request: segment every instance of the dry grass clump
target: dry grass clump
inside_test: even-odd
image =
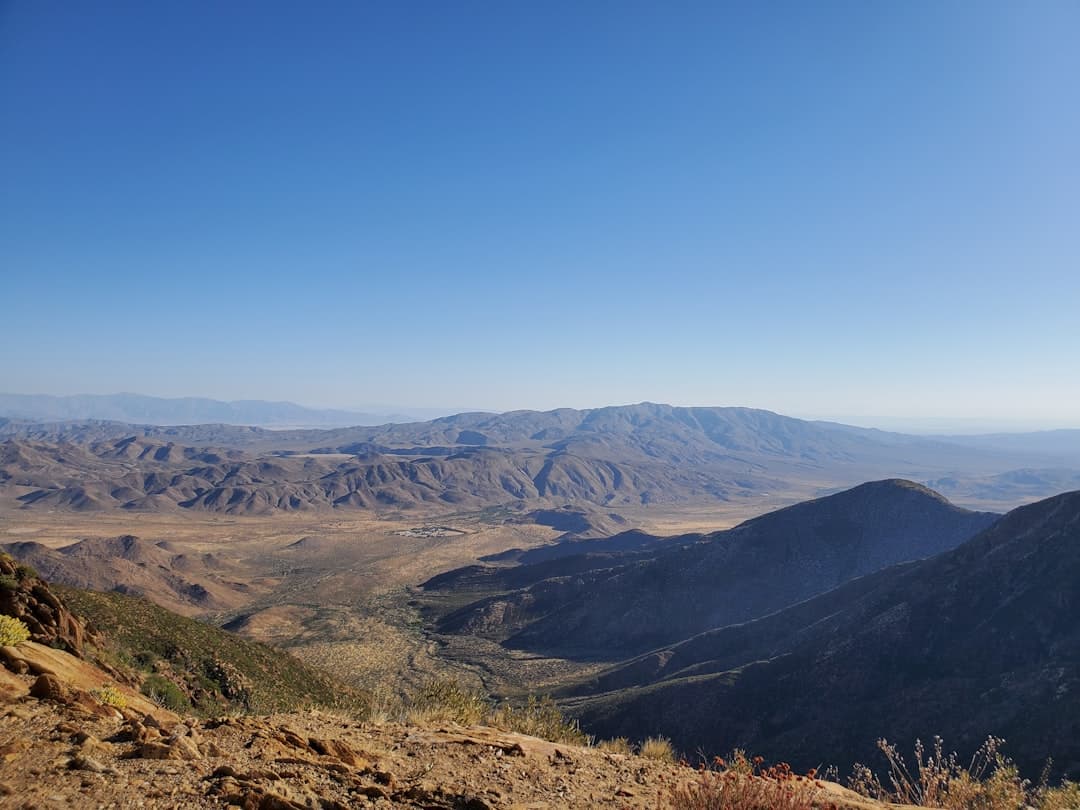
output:
[[[581,745],[588,745],[592,739],[582,731],[577,721],[568,719],[562,713],[550,697],[529,696],[525,704],[517,707],[506,702],[490,713],[487,719],[488,724],[506,730],[529,735],[550,741]]]
[[[508,731],[525,734],[554,742],[588,745],[592,739],[582,731],[577,722],[566,718],[550,697],[529,696],[525,704],[517,705],[506,702],[496,706],[481,690],[463,685],[455,679],[441,678],[428,681],[420,691],[409,700],[404,710],[406,721],[417,724],[454,722],[463,725],[485,724]]]
[[[945,754],[941,738],[936,737],[929,752],[920,740],[915,741],[913,767],[909,767],[897,748],[882,738],[877,744],[888,762],[887,784],[883,783],[867,766],[857,764],[848,785],[858,793],[882,801],[949,810],[1068,810],[1080,809],[1080,787],[1069,782],[1053,789],[1044,782],[1037,786],[1022,778],[1013,762],[1000,752],[1005,740],[991,736],[981,745],[967,766],[961,764],[956,753]]]
[[[1043,785],[1036,791],[1037,807],[1041,810],[1077,810],[1080,806],[1080,785],[1066,781],[1060,787],[1052,788]]]
[[[599,741],[596,745],[597,749],[606,753],[629,755],[633,754],[633,749],[627,737],[618,737]]]
[[[486,695],[480,690],[463,685],[455,679],[446,678],[430,679],[411,700],[406,710],[407,721],[418,724],[446,722],[454,722],[463,725],[473,725],[481,723],[487,716],[492,708]]]
[[[667,763],[673,763],[675,760],[675,753],[673,748],[669,739],[661,736],[657,737],[648,737],[641,744],[639,750],[639,755],[645,758]]]
[[[751,760],[741,751],[735,751],[729,761],[717,758],[713,768],[701,768],[696,779],[692,783],[671,789],[667,797],[671,806],[680,810],[836,810],[836,803],[826,800],[813,770],[805,776],[796,775],[785,762],[763,769],[761,756]]]

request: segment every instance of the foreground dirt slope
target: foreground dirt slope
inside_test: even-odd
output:
[[[358,807],[460,809],[591,808],[657,808],[669,806],[661,798],[666,786],[693,778],[693,771],[685,767],[545,741],[482,727],[359,724],[341,717],[316,712],[225,718],[203,722],[158,713],[157,718],[128,707],[117,709],[70,698],[77,687],[61,684],[67,696],[39,697],[41,676],[0,671],[0,808],[244,808],[248,810],[333,810]],[[827,784],[828,799],[847,809],[879,806]]]

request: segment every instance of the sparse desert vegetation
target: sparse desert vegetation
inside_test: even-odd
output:
[[[567,718],[549,696],[529,695],[524,702],[494,701],[478,689],[465,686],[453,678],[432,679],[403,705],[403,713],[406,719],[416,724],[452,722],[464,725],[487,725],[507,731],[515,732],[554,742],[588,745],[591,741],[576,722]]]
[[[825,793],[822,783],[817,781],[813,772],[805,776],[795,774],[785,762],[763,768],[759,757],[749,761],[739,752],[729,766],[723,759],[714,760],[713,767],[701,767],[695,780],[671,788],[663,798],[663,806],[678,810],[838,810],[839,804]]]
[[[638,748],[638,754],[644,758],[664,762],[675,762],[675,752],[669,739],[661,736],[655,737],[648,737],[643,740]]]
[[[897,746],[879,738],[878,745],[887,762],[887,774],[883,780],[866,765],[856,765],[848,785],[862,795],[885,802],[946,810],[1024,810],[1031,807],[1040,810],[1075,810],[1080,807],[1080,786],[1069,782],[1053,787],[1044,781],[1035,784],[1021,776],[1016,766],[1002,751],[1005,740],[991,736],[977,749],[966,766],[955,752],[947,753],[942,739],[936,736],[928,748],[918,739],[913,746],[913,758],[910,765]]]

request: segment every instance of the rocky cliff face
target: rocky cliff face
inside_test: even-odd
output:
[[[83,621],[70,612],[44,581],[39,578],[31,568],[19,564],[7,554],[0,554],[0,614],[14,617],[22,621],[30,631],[32,641],[45,645],[63,649],[78,657],[83,657],[86,642],[93,637],[93,632],[87,628]]]

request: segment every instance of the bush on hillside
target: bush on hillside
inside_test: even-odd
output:
[[[627,737],[617,737],[599,741],[596,745],[597,749],[606,753],[625,755],[632,755],[633,749]]]
[[[877,742],[888,763],[887,785],[867,766],[857,764],[848,785],[858,793],[881,801],[950,810],[1024,810],[1031,807],[1040,810],[1075,810],[1080,807],[1080,788],[1068,782],[1057,788],[1051,788],[1044,783],[1037,786],[1022,778],[1013,762],[1000,752],[1005,740],[991,736],[977,751],[967,766],[961,764],[956,753],[945,754],[942,740],[936,736],[929,751],[919,739],[914,745],[914,765],[910,768],[897,748],[883,739]]]
[[[108,684],[95,689],[91,690],[90,694],[101,704],[119,709],[124,709],[127,705],[127,698],[121,691],[114,686]]]
[[[763,769],[760,756],[750,760],[740,750],[729,764],[717,757],[712,768],[702,768],[692,783],[671,789],[668,796],[671,806],[684,810],[836,810],[837,805],[824,797],[824,793],[812,770],[807,776],[796,775],[785,762]]]
[[[163,676],[158,674],[150,674],[143,682],[140,689],[141,693],[149,698],[162,707],[178,713],[190,711],[192,707],[189,699],[176,684]]]
[[[648,737],[641,744],[639,751],[639,755],[645,758],[651,759],[667,763],[673,763],[675,760],[675,753],[669,739],[662,737]]]
[[[567,719],[549,696],[529,696],[524,704],[515,705],[508,702],[495,706],[485,693],[477,688],[466,686],[453,678],[436,678],[427,682],[420,691],[407,701],[405,713],[408,720],[413,723],[454,722],[463,725],[485,724],[508,731],[525,734],[554,742],[588,745],[592,739],[582,732],[576,721]]]
[[[582,731],[577,721],[567,719],[549,696],[539,697],[530,695],[524,705],[516,706],[506,703],[499,706],[488,718],[488,723],[502,729],[532,736],[554,742],[582,745],[588,745],[592,739]]]
[[[0,646],[13,646],[30,639],[30,633],[25,623],[18,619],[7,615],[0,615]]]

